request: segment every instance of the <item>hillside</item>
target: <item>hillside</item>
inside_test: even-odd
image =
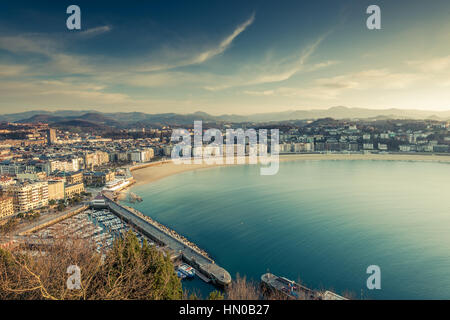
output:
[[[82,111],[68,110],[51,112],[47,111],[32,111],[20,113],[8,114],[0,115],[0,121],[4,121],[20,123],[46,123],[54,125],[61,125],[65,124],[76,125],[77,121],[82,126],[101,126],[119,128],[160,126],[175,126],[192,125],[195,120],[201,120],[206,123],[226,122],[231,123],[251,122],[252,123],[276,121],[313,120],[324,118],[343,119],[370,119],[374,120],[379,119],[416,119],[441,120],[450,120],[450,111],[403,110],[394,108],[377,110],[373,109],[355,108],[344,107],[343,106],[320,110],[301,110],[243,115],[227,114],[215,116],[204,112],[198,112],[187,114],[168,113],[154,114],[135,112],[104,113],[96,111]]]

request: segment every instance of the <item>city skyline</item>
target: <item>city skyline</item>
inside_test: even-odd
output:
[[[450,7],[449,2],[439,1],[425,4],[419,1],[398,2],[376,1],[381,8],[382,30],[368,30],[366,26],[366,8],[373,3],[366,1],[352,1],[348,2],[322,1],[311,3],[288,1],[282,4],[263,1],[212,3],[199,1],[195,3],[157,1],[149,3],[129,2],[125,4],[78,1],[82,14],[82,30],[69,31],[66,26],[66,8],[73,3],[65,2],[22,2],[3,4],[0,13],[0,114],[36,110],[96,110],[101,112],[190,113],[201,111],[214,115],[267,113],[294,110],[327,109],[334,106],[342,106],[375,109],[395,108],[446,111],[450,110],[450,58],[449,37],[450,23],[447,18]]]

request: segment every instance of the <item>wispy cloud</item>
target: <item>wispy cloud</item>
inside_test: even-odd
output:
[[[372,69],[325,78],[320,78],[313,80],[311,84],[301,87],[288,87],[284,86],[268,90],[264,90],[244,91],[245,94],[255,96],[299,97],[320,100],[329,100],[336,99],[349,90],[356,90],[360,91],[365,90],[397,90],[407,88],[419,81],[424,79],[419,74],[409,73],[393,72],[385,68],[383,69]]]
[[[436,57],[428,59],[421,60],[407,61],[406,63],[410,66],[416,67],[417,68],[421,71],[427,73],[434,73],[445,72],[449,70],[450,68],[450,55],[448,56],[440,57]]]
[[[48,38],[41,35],[35,34],[30,35],[10,36],[0,36],[0,48],[7,51],[14,53],[33,53],[47,55],[51,52],[55,50],[56,42]]]
[[[20,81],[1,82],[0,93],[2,97],[2,104],[15,101],[32,105],[40,104],[55,105],[60,104],[62,105],[70,103],[74,106],[78,103],[82,105],[96,104],[101,105],[121,103],[125,103],[130,99],[127,95],[120,93],[110,93],[102,91],[103,87],[99,86],[94,83],[77,83],[66,80],[64,81],[58,81],[54,80],[50,81],[33,80],[28,82]]]
[[[108,32],[112,30],[112,27],[108,25],[104,25],[106,26],[101,26],[92,28],[79,32],[79,35],[82,37],[89,38],[97,36]]]
[[[4,81],[0,78],[0,110],[11,112],[11,106],[19,104],[34,108],[42,108],[50,110],[58,110],[62,108],[75,109],[84,109],[100,108],[114,112],[124,111],[124,107],[137,109],[148,112],[164,112],[169,109],[175,112],[184,112],[198,105],[188,99],[176,99],[166,98],[162,99],[147,97],[141,98],[137,98],[124,92],[116,91],[110,92],[106,87],[95,82],[89,82],[73,81],[73,79],[53,80],[9,81]]]
[[[248,84],[256,84],[278,82],[284,81],[289,79],[296,74],[305,68],[305,64],[308,59],[316,50],[323,40],[327,37],[328,33],[320,37],[312,44],[305,49],[300,55],[297,59],[287,65],[281,65],[281,66],[276,63],[272,64],[278,67],[281,67],[282,71],[275,72],[263,74],[252,81]],[[327,66],[333,64],[330,62],[325,63],[316,65],[316,68]]]
[[[21,75],[27,68],[27,66],[21,65],[6,65],[0,64],[0,76],[5,77],[9,77]]]
[[[157,71],[159,72],[188,66],[201,64],[225,52],[231,45],[233,41],[251,25],[252,25],[255,20],[255,13],[253,13],[246,21],[236,27],[232,33],[224,38],[219,44],[211,47],[201,52],[192,53],[187,57],[184,49],[178,49],[176,53],[166,47],[164,54],[166,56],[170,56],[175,57],[175,61],[170,62],[166,61],[159,61],[140,65],[138,71],[143,72],[153,72]]]
[[[249,95],[260,96],[271,96],[275,94],[275,90],[263,90],[259,91],[251,90],[245,90],[244,93]]]
[[[1,87],[0,91],[4,103],[15,101],[27,104],[39,101],[50,104],[68,101],[76,102],[82,105],[105,105],[109,104],[138,105],[143,106],[147,101],[153,104],[154,100],[135,100],[128,95],[109,88],[118,84],[118,78],[127,80],[121,82],[132,87],[139,87],[164,86],[168,83],[178,84],[192,81],[193,74],[172,71],[172,67],[185,66],[202,63],[223,53],[232,45],[233,41],[253,23],[256,15],[252,14],[246,21],[239,25],[217,45],[199,53],[195,53],[180,62],[173,64],[169,61],[159,61],[161,72],[152,73],[138,72],[143,61],[132,61],[128,64],[120,65],[115,64],[107,57],[101,60],[96,56],[72,53],[67,50],[64,38],[53,34],[42,34],[0,35],[0,49],[29,58],[27,63],[20,65],[0,64]],[[88,29],[77,34],[79,38],[91,38],[111,31],[112,27],[107,25]],[[196,74],[198,83],[207,82],[214,78],[214,74]],[[85,85],[77,81],[76,75],[84,75]],[[183,105],[176,101],[171,101],[171,105]],[[11,78],[20,76],[20,80],[11,80]],[[43,77],[47,77],[46,82],[38,79]],[[36,64],[35,56],[41,56]],[[27,92],[26,98],[19,92]],[[57,81],[50,80],[56,78],[62,79]],[[190,50],[181,50],[183,54]],[[159,101],[160,106],[165,102]]]
[[[76,55],[64,52],[63,48],[63,44],[57,42],[56,40],[41,34],[30,34],[32,35],[9,36],[0,37],[0,49],[2,49],[17,54],[31,54],[44,56],[48,61],[35,64],[31,58],[27,68],[30,73],[37,74],[41,73],[50,77],[52,72],[61,73],[72,73],[76,74],[85,73],[90,73],[93,71],[93,67],[89,65],[88,61],[89,59]]]
[[[209,91],[219,91],[233,87],[237,87],[276,83],[282,82],[291,79],[292,77],[300,72],[310,72],[331,66],[338,63],[338,61],[330,60],[314,64],[307,64],[308,59],[312,56],[319,46],[328,35],[328,33],[319,38],[300,52],[300,54],[293,57],[282,59],[283,60],[272,59],[263,62],[258,65],[253,65],[244,69],[243,73],[230,78],[228,82],[222,83],[215,85],[209,84],[203,88]],[[251,90],[246,92],[252,92]]]
[[[318,79],[315,81],[316,85],[327,88],[340,89],[397,89],[403,89],[409,87],[409,86],[422,78],[420,74],[403,72],[393,72],[386,68],[381,69],[370,69],[338,76]]]
[[[252,90],[254,91],[247,90],[242,93],[252,96],[268,97],[271,96],[276,97],[301,98],[305,98],[319,100],[332,100],[337,98],[339,94],[339,90],[334,88],[325,88],[317,86],[313,86],[309,87],[302,88],[288,87],[279,87],[274,89],[268,90]]]
[[[202,63],[222,53],[232,44],[233,40],[243,32],[254,22],[255,18],[255,14],[253,13],[248,20],[243,23],[236,28],[231,35],[227,36],[224,40],[222,40],[218,46],[201,53],[192,60],[192,63],[195,64]]]

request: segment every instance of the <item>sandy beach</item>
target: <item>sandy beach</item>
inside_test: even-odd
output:
[[[450,156],[442,155],[424,155],[402,154],[294,154],[290,155],[280,155],[280,162],[290,161],[319,160],[370,160],[405,161],[422,161],[443,162],[450,163]],[[132,173],[136,183],[134,186],[144,185],[173,175],[188,171],[201,170],[222,166],[241,165],[239,164],[216,164],[210,165],[205,163],[199,164],[176,164],[170,160],[162,162],[157,162],[133,168]]]

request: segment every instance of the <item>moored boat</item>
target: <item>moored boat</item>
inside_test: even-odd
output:
[[[187,264],[180,264],[182,265],[178,266],[178,271],[182,272],[185,276],[191,278],[195,276],[195,269]]]

